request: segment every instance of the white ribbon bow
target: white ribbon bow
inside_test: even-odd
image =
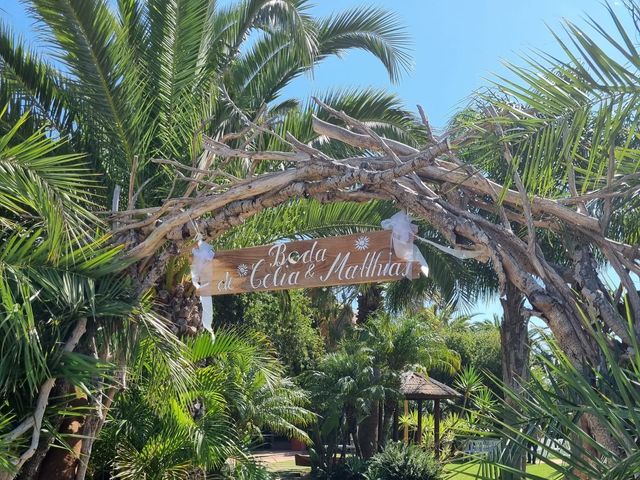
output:
[[[392,246],[396,255],[406,261],[411,262],[417,261],[421,266],[421,272],[427,277],[429,272],[427,263],[425,259],[414,242],[418,230],[417,226],[411,223],[411,220],[407,214],[403,212],[398,212],[388,219],[382,221],[381,225],[384,229],[392,231],[391,240],[392,238]],[[411,278],[411,270],[407,270],[406,278]]]
[[[192,249],[193,257],[191,268],[192,283],[198,289],[208,284],[201,284],[201,279],[206,268],[212,268],[208,265],[213,259],[215,255],[213,248],[201,239],[197,243],[197,247]],[[200,300],[202,307],[202,319],[203,327],[213,335],[212,324],[213,317],[212,296],[201,296]]]

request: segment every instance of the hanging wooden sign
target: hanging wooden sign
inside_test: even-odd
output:
[[[214,258],[200,274],[200,287],[197,292],[200,296],[219,295],[263,291],[383,282],[399,280],[405,277],[414,278],[419,277],[420,265],[414,262],[408,262],[396,256],[391,245],[391,230],[382,231],[319,239],[285,242],[236,250],[216,252]]]

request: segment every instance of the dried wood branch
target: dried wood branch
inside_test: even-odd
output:
[[[447,183],[456,184],[476,195],[491,195],[498,191],[503,191],[503,186],[485,177],[471,176],[460,170],[458,165],[438,159],[437,165],[430,165],[421,168],[417,172],[421,179],[426,182]],[[551,215],[566,223],[598,232],[600,228],[597,220],[587,215],[576,213],[576,211],[565,207],[554,200],[533,196],[530,200],[532,213],[538,215]],[[370,137],[352,132],[342,127],[314,119],[314,129],[319,133],[335,140],[341,141],[354,147],[379,150],[380,146]],[[419,154],[418,150],[408,146],[387,140],[387,144],[403,159],[407,156]],[[509,188],[504,194],[503,203],[519,209],[522,203],[520,193]],[[365,160],[366,163],[380,167],[386,164],[390,164],[394,160],[387,158],[370,158]]]
[[[536,249],[537,245],[536,235],[530,199],[520,176],[509,145],[505,139],[501,141],[503,149],[503,157],[512,171],[512,176],[522,203],[523,213],[526,221],[528,241],[527,239],[528,247],[527,251],[532,263],[538,272],[539,278],[545,278],[546,274],[545,270],[542,265]],[[505,135],[503,129],[499,122],[495,122],[494,127],[503,139]],[[492,107],[490,111],[493,118],[497,117],[496,109]]]
[[[284,152],[270,151],[266,152],[243,150],[234,149],[214,140],[209,137],[203,136],[204,148],[214,154],[224,157],[229,158],[233,157],[267,161],[280,161],[296,163],[309,161],[311,157],[307,154],[302,152]]]
[[[222,177],[227,179],[233,182],[241,181],[241,179],[222,170],[211,170],[192,167],[185,165],[173,160],[165,159],[152,159],[152,163],[171,165],[184,170],[194,173],[205,175],[211,177]],[[197,181],[197,178],[194,177],[186,179],[189,180]]]
[[[377,151],[381,150],[381,145],[368,135],[355,133],[341,127],[322,120],[314,115],[312,118],[312,124],[314,131],[320,135],[323,135],[336,140],[341,141],[350,145]],[[418,150],[402,143],[387,138],[386,144],[398,155],[401,156],[410,155],[418,152]]]
[[[432,143],[436,143],[436,138],[434,136],[427,116],[422,106],[418,104],[417,107],[421,120],[426,129],[427,137],[428,142]]]
[[[134,209],[138,199],[139,195],[143,192],[145,187],[153,180],[153,177],[148,177],[150,178],[146,179],[134,194],[131,201],[131,208],[127,210],[130,211],[132,210],[130,209]]]
[[[348,125],[352,126],[363,132],[371,138],[378,144],[380,149],[389,155],[398,166],[403,163],[388,143],[388,139],[384,139],[364,123],[357,120],[347,115],[345,112],[336,110],[314,97],[314,101],[324,109],[333,115],[342,120]],[[421,193],[435,199],[437,196],[432,190],[423,183],[414,170],[408,173]],[[449,152],[452,148],[446,139],[448,150]]]
[[[580,199],[574,184],[569,190],[576,203],[568,199],[555,200],[528,194],[519,175],[508,143],[503,142],[504,159],[514,171],[516,190],[505,188],[476,169],[461,162],[454,154],[472,137],[447,135],[452,141],[433,141],[427,149],[419,150],[399,142],[383,138],[365,124],[319,102],[319,106],[346,126],[335,125],[313,116],[312,123],[316,134],[366,151],[367,156],[342,159],[335,159],[287,134],[284,144],[291,152],[251,151],[251,140],[237,147],[239,138],[248,139],[257,132],[274,134],[249,119],[239,135],[227,134],[223,141],[204,138],[205,149],[221,158],[217,168],[234,158],[243,158],[255,164],[262,161],[277,162],[286,169],[236,181],[227,178],[230,184],[213,193],[204,193],[188,202],[130,212],[132,216],[150,216],[121,229],[136,228],[136,242],[126,253],[129,260],[139,262],[137,272],[147,272],[136,289],[141,292],[154,286],[162,275],[164,263],[172,256],[186,251],[195,234],[190,222],[197,220],[204,236],[213,239],[265,209],[280,205],[294,198],[313,198],[323,202],[381,199],[393,201],[431,225],[455,248],[480,252],[483,261],[490,260],[501,285],[513,285],[530,303],[532,312],[544,318],[576,367],[588,362],[598,364],[597,349],[584,324],[579,305],[589,295],[606,323],[614,327],[619,335],[623,333],[611,307],[597,302],[610,301],[599,284],[577,281],[578,274],[593,277],[592,267],[576,272],[576,262],[569,268],[549,264],[539,248],[535,228],[561,232],[568,231],[590,248],[597,247],[618,261],[617,268],[625,272],[640,270],[640,247],[617,242],[603,235],[602,224],[585,209],[568,207],[597,193],[588,191]],[[596,199],[631,192],[614,175]],[[511,228],[511,221],[527,226],[527,240],[522,240]],[[454,187],[464,202],[445,196]],[[198,175],[210,174],[210,170],[194,168],[188,171]],[[501,218],[498,223],[492,214],[497,211]],[[224,142],[233,141],[234,148]]]

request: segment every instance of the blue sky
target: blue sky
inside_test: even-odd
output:
[[[506,73],[502,61],[519,62],[519,55],[528,53],[537,48],[553,54],[561,53],[548,29],[560,30],[562,17],[583,25],[586,14],[606,25],[610,24],[607,12],[600,0],[401,0],[390,1],[376,0],[368,2],[361,0],[316,0],[312,11],[320,16],[326,16],[337,10],[363,5],[376,5],[395,12],[406,26],[411,38],[414,67],[395,85],[391,84],[382,66],[370,56],[352,51],[340,59],[332,59],[316,68],[313,77],[301,77],[287,88],[291,95],[306,98],[312,93],[324,91],[333,88],[374,86],[394,91],[412,108],[421,103],[435,127],[444,127],[451,114],[460,107],[475,89],[488,84],[493,75]],[[34,39],[34,30],[19,0],[1,0],[0,5],[0,16],[26,37]],[[483,318],[501,312],[500,304],[496,299],[476,307]],[[623,10],[622,1],[612,1],[613,8]]]
[[[562,17],[580,23],[585,14],[608,24],[608,15],[600,0],[377,0],[367,2],[363,0],[312,0],[316,5],[311,11],[320,16],[327,16],[336,11],[363,5],[379,6],[396,13],[406,26],[411,38],[414,67],[396,85],[391,85],[383,67],[369,55],[352,51],[340,59],[331,59],[317,68],[313,78],[306,76],[298,79],[287,90],[295,96],[308,97],[309,93],[340,87],[371,86],[387,88],[397,93],[412,108],[418,103],[422,105],[435,126],[443,127],[450,116],[476,88],[488,83],[493,74],[507,72],[500,62],[506,60],[518,63],[518,56],[537,48],[552,53],[561,53],[548,30],[547,24],[559,32]],[[20,0],[0,0],[0,16],[28,38],[34,38],[34,31]],[[622,1],[612,1],[614,8],[623,9]]]
[[[441,127],[472,91],[487,83],[494,73],[507,73],[501,62],[505,60],[518,63],[520,54],[531,52],[535,48],[554,53],[561,54],[546,25],[560,31],[562,17],[579,23],[587,15],[608,24],[608,13],[599,0],[405,0],[364,2],[360,0],[319,0],[314,11],[323,16],[337,10],[365,4],[381,6],[398,14],[410,33],[415,67],[397,85],[391,85],[382,66],[369,56],[355,52],[347,54],[343,59],[333,59],[317,68],[314,79],[304,78],[298,79],[292,89],[302,93],[335,87],[372,85],[393,90],[412,108],[419,103],[424,107],[434,125]],[[615,2],[614,9],[624,8],[620,2]]]

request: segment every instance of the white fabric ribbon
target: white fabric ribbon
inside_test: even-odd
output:
[[[193,257],[191,267],[192,283],[198,289],[207,285],[201,283],[201,279],[206,268],[210,268],[209,264],[213,259],[215,254],[213,248],[208,244],[202,240],[198,240],[197,247],[192,249]],[[203,327],[213,335],[212,325],[213,317],[212,296],[201,296],[200,300],[202,307],[202,319]]]
[[[388,219],[382,221],[381,226],[385,229],[392,230],[392,245],[397,256],[407,261],[416,261],[420,263],[422,273],[428,277],[428,267],[426,261],[418,248],[413,242],[417,240],[427,244],[447,254],[462,260],[480,257],[483,253],[482,251],[466,250],[460,250],[441,245],[428,239],[417,236],[418,227],[412,223],[410,217],[404,212],[398,212]]]
[[[407,214],[403,212],[398,212],[388,219],[382,221],[381,225],[384,229],[392,231],[391,239],[393,248],[396,255],[406,261],[411,262],[418,262],[421,266],[421,271],[423,275],[428,276],[429,271],[427,263],[425,259],[414,242],[418,230],[417,226],[411,223],[411,220]],[[411,270],[406,273],[407,278],[411,278]]]
[[[416,235],[416,239],[422,242],[430,245],[446,254],[450,255],[462,260],[471,259],[479,257],[484,253],[480,251],[467,250],[463,250],[455,249],[441,245],[430,240],[417,236]]]

